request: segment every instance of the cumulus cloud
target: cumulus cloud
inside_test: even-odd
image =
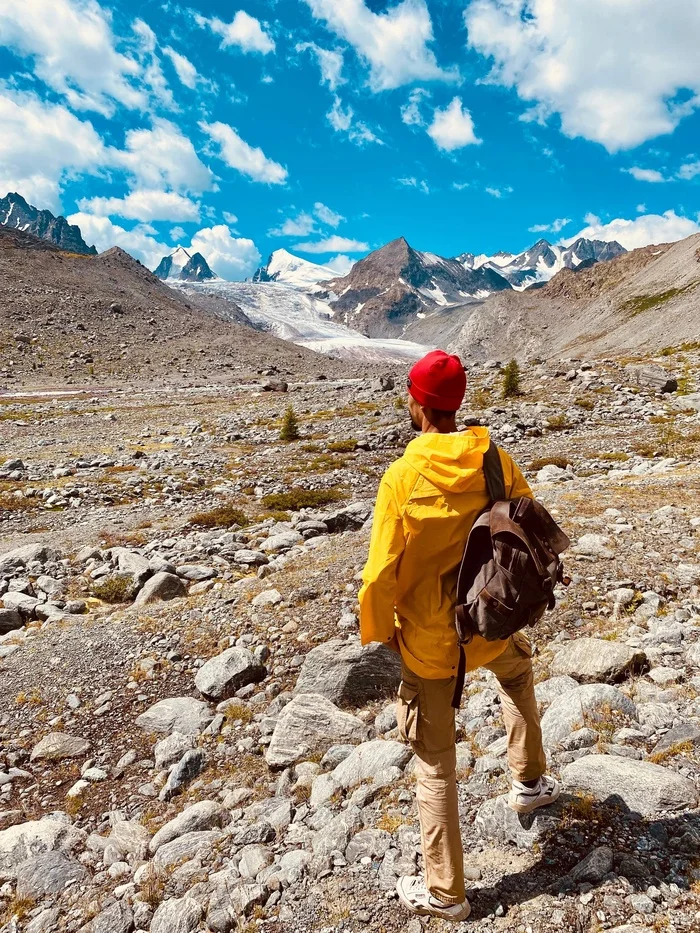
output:
[[[472,118],[470,113],[463,105],[459,97],[455,97],[445,109],[435,108],[432,121],[427,130],[428,134],[442,151],[452,151],[470,145],[480,144],[481,140],[476,137]]]
[[[285,219],[281,225],[268,230],[268,235],[273,236],[307,236],[317,231],[314,218],[309,214],[305,212],[301,212],[295,216]]]
[[[164,119],[154,119],[151,128],[127,131],[124,151],[115,156],[116,161],[133,177],[135,186],[152,189],[169,188],[179,191],[198,193],[212,189],[215,183],[213,173],[199,158],[190,139],[173,123]]]
[[[199,78],[197,70],[191,61],[185,56],[179,53],[170,47],[164,47],[163,52],[170,60],[174,68],[181,83],[185,86],[191,89],[195,89]]]
[[[170,229],[170,238],[173,243],[178,244],[184,239],[186,235],[186,231],[180,226],[176,226]]]
[[[380,14],[371,11],[363,0],[305,0],[314,17],[325,21],[329,29],[352,46],[360,58],[369,68],[369,84],[374,92],[393,89],[417,80],[456,80],[459,76],[455,67],[445,70],[440,67],[430,46],[434,38],[431,19],[425,0],[403,0]]]
[[[590,214],[585,217],[587,225],[573,237],[564,240],[564,245],[569,245],[579,237],[609,241],[615,240],[629,250],[652,244],[676,241],[700,232],[700,224],[694,220],[676,214],[672,209],[660,215],[654,214],[641,215],[632,220],[619,218],[603,223],[597,216]]]
[[[324,262],[324,265],[332,269],[339,276],[344,276],[348,274],[356,262],[345,255],[340,254]]]
[[[229,226],[235,225],[238,221],[238,217],[234,214],[228,211],[223,211],[222,215],[224,219]]]
[[[236,130],[230,126],[221,122],[209,123],[202,122],[198,125],[207,136],[219,146],[218,155],[228,166],[255,181],[271,184],[285,184],[288,176],[287,170],[280,164],[266,157],[261,148],[254,148],[242,139]]]
[[[342,75],[344,60],[342,51],[325,49],[312,42],[298,43],[296,47],[297,52],[311,51],[316,58],[321,71],[321,81],[334,91],[342,84],[346,83],[346,79]]]
[[[636,166],[632,166],[634,167],[622,169],[625,173],[629,174],[637,180],[650,183],[662,183],[668,180],[661,172],[653,169],[647,169]]]
[[[103,165],[111,160],[111,155],[90,122],[81,120],[62,105],[42,101],[34,94],[6,90],[0,94],[0,189],[2,195],[11,190],[19,192],[38,207],[59,211],[61,186],[65,178],[82,173],[97,174]]]
[[[560,116],[562,132],[571,137],[581,137],[601,143],[611,152],[635,147],[645,141],[673,131],[680,121],[700,105],[700,57],[697,53],[697,37],[700,32],[700,5],[682,0],[667,0],[663,4],[648,0],[627,0],[621,3],[597,0],[580,3],[559,3],[555,10],[551,0],[471,0],[465,12],[469,46],[493,60],[489,81],[516,89],[521,99],[533,106],[526,118],[543,122],[556,113]]]
[[[218,18],[207,18],[198,14],[195,17],[195,22],[201,27],[207,27],[213,32],[222,37],[221,48],[236,47],[247,53],[259,53],[265,55],[275,50],[275,42],[265,30],[259,20],[239,9],[229,24]]]
[[[323,223],[336,229],[346,218],[342,215],[334,211],[329,207],[321,202],[316,202],[314,205],[314,213],[318,220]]]
[[[363,146],[367,144],[373,144],[384,145],[383,140],[376,135],[363,121],[356,120],[353,108],[349,105],[345,106],[336,94],[331,110],[327,114],[328,123],[337,132],[346,134],[349,140],[359,146]]]
[[[80,211],[100,216],[114,216],[146,222],[155,220],[174,221],[198,221],[200,217],[200,205],[189,198],[174,192],[149,189],[140,189],[131,192],[122,198],[112,197],[103,197],[85,198],[78,201],[78,207]]]
[[[138,226],[130,230],[112,222],[109,217],[79,211],[67,217],[69,223],[78,225],[86,242],[95,244],[100,253],[116,244],[141,261],[149,268],[154,269],[162,257],[171,252],[171,247],[159,241],[145,230]]]
[[[33,60],[33,71],[37,77],[66,99],[72,108],[98,111],[109,116],[114,110],[115,101],[129,108],[145,107],[148,96],[133,83],[141,75],[142,67],[135,58],[117,51],[108,13],[94,0],[4,0],[0,6],[0,43]]]
[[[191,243],[191,252],[201,252],[214,272],[226,280],[241,280],[251,275],[259,265],[262,257],[252,239],[233,237],[227,225],[216,225],[198,231],[193,237]]]
[[[529,232],[536,233],[550,232],[556,234],[557,234],[566,226],[571,222],[571,218],[558,218],[548,224],[535,224],[529,228]]]
[[[295,249],[301,252],[316,254],[332,252],[348,252],[352,253],[361,252],[365,252],[369,250],[369,245],[364,242],[336,235],[334,235],[316,242],[304,242],[296,244]]]
[[[679,168],[678,177],[683,180],[691,180],[700,174],[700,161],[696,161],[684,164]]]
[[[425,194],[430,194],[430,189],[428,183],[424,180],[420,180],[413,176],[409,177],[403,177],[395,179],[400,186],[415,188]]]

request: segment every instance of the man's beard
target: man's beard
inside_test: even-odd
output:
[[[417,433],[422,433],[422,425],[417,423],[412,416],[409,410],[409,419],[412,430]]]

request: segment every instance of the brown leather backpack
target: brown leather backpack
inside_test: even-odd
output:
[[[491,504],[479,517],[470,531],[458,575],[455,620],[460,646],[460,658],[453,706],[459,709],[464,683],[466,660],[464,646],[470,643],[475,634],[489,641],[504,640],[520,629],[536,624],[546,611],[555,605],[554,588],[559,581],[568,584],[559,555],[569,547],[570,541],[541,503],[527,497],[507,500],[502,464],[497,446],[492,441],[484,459],[483,467]]]

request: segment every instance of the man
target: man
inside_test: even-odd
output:
[[[455,711],[452,707],[460,651],[454,621],[457,575],[470,528],[489,502],[482,463],[490,442],[487,428],[476,427],[458,433],[455,418],[466,391],[466,376],[459,358],[439,350],[429,353],[410,370],[408,406],[412,425],[421,435],[409,443],[403,456],[388,468],[379,487],[369,553],[360,594],[361,643],[380,642],[401,653],[402,678],[398,693],[397,716],[400,735],[411,744],[416,756],[417,795],[426,878],[401,877],[396,887],[403,905],[414,913],[458,921],[470,915],[465,889],[456,777]],[[508,743],[508,759],[513,781],[508,804],[520,814],[554,802],[561,792],[557,781],[545,775],[546,763],[534,690],[530,642],[521,631],[506,641],[488,642],[477,636],[466,648],[467,671],[484,666],[497,676]],[[529,486],[509,455],[500,451],[508,497],[532,496]]]

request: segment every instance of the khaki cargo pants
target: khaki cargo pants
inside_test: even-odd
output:
[[[398,727],[402,738],[410,743],[416,756],[417,795],[427,887],[436,898],[448,904],[461,903],[465,898],[463,855],[457,798],[455,710],[451,706],[455,687],[455,678],[431,680],[418,677],[403,664],[397,706]],[[530,642],[521,631],[509,640],[506,650],[497,658],[485,665],[497,678],[508,742],[508,763],[514,779],[522,781],[535,780],[545,773],[546,761],[542,743],[539,714],[535,697]]]

